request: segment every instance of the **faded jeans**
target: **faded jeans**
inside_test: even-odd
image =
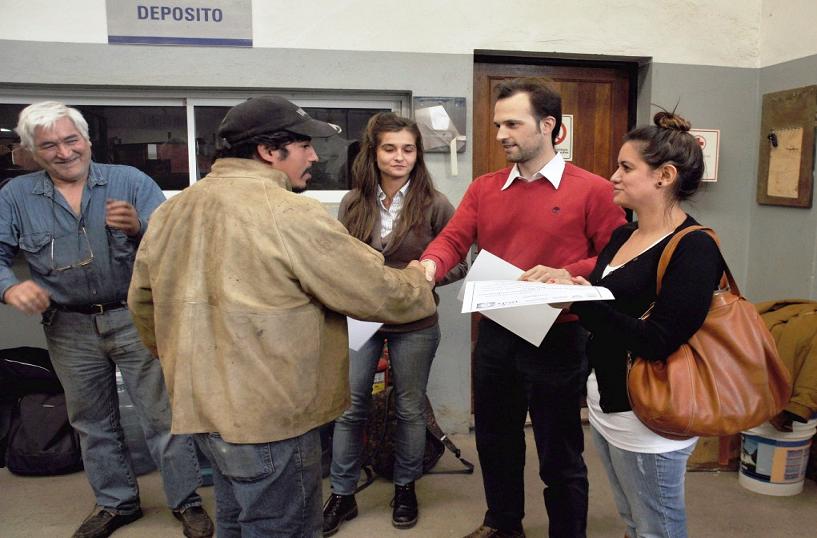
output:
[[[363,436],[370,405],[373,380],[385,339],[387,339],[395,393],[395,410],[397,421],[395,447],[394,484],[404,486],[421,477],[426,435],[426,424],[424,416],[426,387],[432,362],[440,339],[439,324],[428,328],[405,333],[377,332],[358,352],[350,351],[350,369],[351,407],[335,421],[331,469],[331,486],[333,494],[350,495],[354,493],[359,479],[362,462]]]
[[[627,538],[687,538],[684,481],[687,461],[696,444],[680,450],[664,453],[638,453],[620,449],[610,444],[595,428],[591,428],[594,442],[607,473],[618,511],[627,526],[626,534]]]
[[[119,367],[127,391],[137,411],[151,456],[161,472],[167,503],[171,509],[178,510],[202,504],[196,490],[201,484],[200,470],[193,442],[189,435],[170,435],[171,415],[168,397],[160,364],[141,343],[127,307],[90,315],[77,313],[56,312],[50,324],[44,323],[48,347],[55,370],[64,388],[70,423],[79,434],[85,470],[99,506],[123,514],[134,513],[139,507],[139,489],[120,423],[119,408],[114,368]]]
[[[234,444],[223,440],[218,433],[195,434],[194,438],[199,447],[212,463],[215,492],[217,536],[221,538],[249,538],[320,537],[322,533],[321,492],[321,452],[319,431],[314,429],[296,437],[274,442],[255,444]]]

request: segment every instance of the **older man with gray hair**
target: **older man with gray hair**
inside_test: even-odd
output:
[[[15,178],[0,193],[0,300],[29,315],[41,314],[51,359],[65,392],[70,422],[79,433],[85,469],[99,508],[80,525],[75,538],[104,537],[141,517],[138,485],[123,439],[118,410],[115,367],[121,371],[126,388],[138,412],[151,454],[161,471],[167,501],[188,537],[212,537],[213,526],[196,491],[201,481],[196,453],[190,436],[170,436],[170,408],[160,365],[140,341],[126,303],[136,250],[146,229],[148,217],[165,199],[153,179],[133,167],[93,163],[87,122],[79,111],[54,101],[31,104],[20,113],[17,130],[23,144],[43,170]],[[12,271],[13,258],[22,250],[33,278],[21,282]]]

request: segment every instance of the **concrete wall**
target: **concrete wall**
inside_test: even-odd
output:
[[[665,0],[658,2],[651,0],[576,0],[569,2],[514,0],[498,3],[485,0],[419,0],[404,3],[373,0],[317,0],[283,3],[264,0],[254,0],[252,4],[254,47],[275,49],[288,48],[305,49],[469,54],[476,49],[489,49],[641,56],[652,56],[659,62],[688,64],[757,67],[759,58],[761,0]],[[73,0],[68,8],[56,9],[50,0],[0,0],[0,34],[4,39],[19,40],[88,43],[107,43],[105,0]]]
[[[749,274],[749,288],[754,291],[758,300],[793,298],[817,299],[817,283],[814,278],[817,271],[817,208],[793,208],[773,206],[762,206],[752,202],[750,217],[751,226],[748,234],[750,239]],[[752,175],[751,193],[754,199],[759,145],[759,129],[763,94],[817,84],[817,54],[805,58],[787,62],[761,69],[759,75],[759,94],[758,107],[753,111],[757,126],[751,134],[752,162],[755,171]]]

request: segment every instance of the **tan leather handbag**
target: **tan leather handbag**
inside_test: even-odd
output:
[[[664,361],[649,361],[639,358],[631,359],[627,382],[631,406],[640,420],[653,431],[668,438],[681,439],[697,436],[719,436],[730,435],[757,426],[779,413],[788,402],[791,394],[790,374],[780,360],[774,340],[753,305],[742,297],[731,273],[726,266],[720,289],[714,293],[708,314],[701,328]],[[660,258],[657,277],[657,292],[660,293],[662,279],[676,246],[686,234],[699,230],[705,231],[719,244],[718,238],[712,229],[700,226],[691,226],[680,231],[669,241]],[[652,305],[642,318],[649,315]]]

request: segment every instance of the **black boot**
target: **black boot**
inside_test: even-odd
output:
[[[343,522],[355,518],[358,514],[358,509],[354,495],[343,495],[331,494],[323,509],[323,536],[330,536],[336,533]]]
[[[395,495],[392,501],[393,511],[392,522],[394,527],[401,529],[407,529],[415,526],[418,518],[418,505],[415,493],[414,481],[404,486],[395,485]]]

